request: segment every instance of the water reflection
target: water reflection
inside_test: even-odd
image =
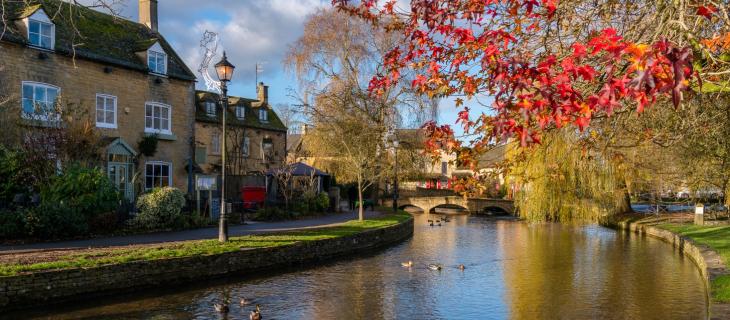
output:
[[[599,227],[573,227],[554,224],[535,225],[465,216],[454,217],[442,227],[428,227],[426,220],[435,216],[418,215],[413,239],[385,251],[284,274],[256,278],[212,282],[205,287],[185,288],[127,296],[110,300],[99,299],[85,304],[13,315],[20,318],[65,319],[105,318],[110,319],[246,319],[256,303],[260,303],[266,319],[608,319],[703,319],[706,315],[706,297],[699,273],[691,261],[658,240],[635,238]],[[224,317],[214,312],[213,303],[231,299],[231,312]],[[426,269],[429,263],[440,263],[445,266],[441,272]],[[400,261],[414,261],[413,268],[401,268]],[[240,297],[248,299],[253,304],[239,306]],[[467,267],[463,272],[457,269],[459,263]]]

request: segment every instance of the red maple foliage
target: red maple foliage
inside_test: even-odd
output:
[[[492,114],[488,116],[483,113],[474,118],[466,107],[459,115],[457,122],[470,131],[483,133],[484,138],[472,145],[478,150],[495,139],[515,137],[524,145],[539,143],[543,130],[571,125],[583,131],[597,114],[610,114],[616,109],[633,104],[639,113],[663,95],[670,96],[675,106],[679,105],[692,77],[692,50],[688,47],[680,47],[666,39],[651,43],[634,43],[626,40],[614,29],[595,30],[586,40],[573,42],[570,51],[554,53],[547,48],[540,52],[525,50],[525,43],[554,19],[558,0],[412,0],[409,13],[394,12],[395,1],[363,0],[353,4],[346,0],[332,0],[336,7],[374,23],[379,23],[402,34],[406,40],[383,57],[386,71],[374,77],[368,88],[375,95],[396,84],[403,69],[409,68],[417,73],[410,85],[422,94],[473,98],[477,95],[493,96]],[[432,151],[439,149],[453,151],[462,147],[449,126],[428,123],[423,126],[431,138],[426,147]],[[698,7],[698,15],[708,17],[715,11],[708,7]],[[464,102],[458,98],[457,107]]]

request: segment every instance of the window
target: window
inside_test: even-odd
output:
[[[220,134],[218,133],[213,133],[211,139],[211,154],[218,155],[222,152],[220,147],[221,146],[220,139]]]
[[[145,188],[149,189],[168,186],[172,186],[171,165],[172,164],[164,162],[153,161],[149,162],[146,162],[145,171]]]
[[[207,162],[207,150],[206,146],[196,146],[195,151],[195,162],[198,164],[203,164]]]
[[[150,72],[163,75],[166,74],[167,68],[167,55],[164,53],[150,50],[148,53],[148,65]]]
[[[101,94],[96,94],[96,126],[104,128],[116,128],[116,112],[117,98],[113,96]]]
[[[170,122],[171,112],[171,107],[167,105],[159,103],[147,103],[145,110],[145,132],[171,134]]]
[[[448,171],[448,162],[442,161],[441,166],[441,175],[447,175]]]
[[[56,102],[60,89],[57,87],[50,85],[41,83],[29,82],[22,82],[22,116],[26,118],[45,121],[55,119],[59,119],[59,115],[56,111]]]
[[[207,101],[206,100],[205,105],[206,114],[211,117],[215,117],[216,115],[216,103],[211,101]]]
[[[264,109],[266,108],[263,108],[259,109],[259,118],[261,122],[268,122],[268,110]]]
[[[244,157],[248,157],[250,154],[250,142],[249,137],[245,137],[243,138],[242,149],[242,153]]]
[[[26,25],[28,32],[28,41],[31,46],[36,47],[53,50],[55,45],[55,27],[43,10],[39,10],[26,20]]]
[[[265,163],[273,160],[273,142],[269,139],[264,139],[262,142],[262,161]]]
[[[236,117],[240,120],[246,119],[245,118],[245,107],[241,106],[237,106],[235,110],[236,113]]]

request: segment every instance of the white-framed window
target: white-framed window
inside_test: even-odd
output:
[[[245,137],[243,138],[242,147],[242,154],[244,157],[248,157],[250,154],[250,141],[249,137]]]
[[[116,113],[117,107],[117,97],[115,96],[103,94],[96,94],[96,126],[103,128],[117,128],[117,117]]]
[[[25,19],[25,23],[28,31],[28,42],[31,46],[51,50],[53,50],[55,46],[55,26],[42,9],[39,9],[31,16]]]
[[[167,162],[157,161],[149,161],[145,163],[145,188],[149,189],[168,186],[172,186],[172,164]]]
[[[51,120],[57,120],[61,117],[56,109],[57,98],[60,92],[60,88],[49,84],[26,81],[22,81],[22,116],[29,119],[46,121]]]
[[[268,110],[265,109],[267,108],[260,108],[259,111],[259,120],[262,122],[268,122]]]
[[[262,161],[265,163],[271,161],[273,158],[273,142],[269,139],[266,139],[262,140],[261,148],[262,154]]]
[[[207,101],[206,100],[205,105],[206,114],[211,117],[215,117],[216,115],[216,103],[212,101]]]
[[[237,106],[235,109],[236,117],[240,120],[244,120],[245,118],[245,107],[243,106]]]
[[[148,67],[151,73],[166,75],[167,73],[167,55],[159,44],[160,43],[155,43],[152,47],[148,49],[147,54],[148,63]]]
[[[211,154],[218,155],[222,154],[221,153],[221,137],[219,133],[213,133],[211,139]]]
[[[165,104],[154,102],[147,102],[145,106],[145,132],[152,133],[156,133],[171,134],[171,106]]]

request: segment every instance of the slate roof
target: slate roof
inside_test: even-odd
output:
[[[189,69],[162,35],[139,23],[108,15],[85,7],[73,5],[59,0],[12,0],[3,2],[8,20],[7,28],[2,40],[27,46],[27,38],[21,20],[33,14],[39,9],[43,9],[55,25],[56,34],[54,51],[58,54],[63,54],[107,64],[145,72],[149,72],[145,59],[139,56],[136,52],[145,51],[158,42],[168,55],[168,77],[192,81],[196,79],[195,74]],[[0,21],[0,31],[3,27],[4,22]],[[78,32],[73,29],[72,22]]]
[[[289,167],[292,176],[330,176],[329,174],[306,164],[302,162],[295,162],[297,163],[290,164]],[[287,170],[282,168],[283,169],[271,169],[266,173],[269,175],[275,174],[280,171]]]
[[[257,106],[258,100],[232,96],[229,96],[229,108],[226,116],[227,124],[232,126],[247,127],[275,131],[286,132],[287,129],[274,110],[267,105]],[[219,101],[219,95],[215,93],[204,91],[196,91],[196,121],[216,124],[220,124],[221,120],[221,110],[217,108],[215,117],[209,116],[205,108],[205,101]],[[236,116],[235,111],[235,106],[244,106],[246,110],[245,116],[243,120],[239,120]],[[258,113],[260,108],[265,108],[268,113],[268,122],[260,122]]]

